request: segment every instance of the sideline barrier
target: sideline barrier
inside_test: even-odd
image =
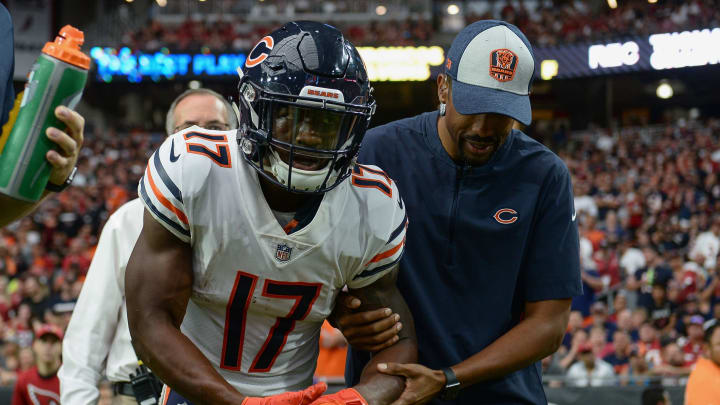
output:
[[[637,405],[642,403],[641,398],[643,390],[647,387],[641,386],[629,386],[625,387],[610,386],[606,387],[564,387],[554,388],[544,387],[549,404],[562,405],[580,404],[587,405]],[[684,386],[665,386],[664,389],[668,392],[673,405],[680,405],[684,404]]]

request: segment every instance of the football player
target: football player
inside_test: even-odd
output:
[[[128,316],[134,348],[167,385],[163,394],[163,404],[328,404],[349,405],[389,403],[402,393],[404,378],[380,374],[375,367],[383,362],[414,362],[417,355],[411,314],[395,286],[397,264],[403,253],[408,220],[395,183],[380,168],[356,164],[355,158],[375,107],[365,67],[355,47],[332,26],[311,22],[290,22],[262,39],[249,54],[239,82],[239,131],[212,131],[193,126],[169,137],[151,158],[138,190],[146,208],[143,229],[125,272]],[[392,307],[400,316],[404,324],[398,343],[377,352],[356,386],[318,398],[325,386],[310,386],[315,367],[321,323],[331,312],[337,294],[346,286],[362,301],[364,310]]]

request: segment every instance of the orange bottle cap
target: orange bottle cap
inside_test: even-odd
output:
[[[90,66],[90,57],[81,51],[81,46],[84,42],[84,36],[83,32],[69,25],[65,25],[60,31],[59,35],[55,38],[54,42],[47,42],[41,51],[48,55],[65,62],[87,70]]]

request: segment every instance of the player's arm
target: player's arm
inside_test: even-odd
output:
[[[363,371],[359,382],[354,388],[359,392],[372,404],[379,404],[390,403],[401,394],[405,385],[404,379],[380,373],[376,370],[378,364],[389,362],[417,362],[417,345],[414,324],[412,315],[405,301],[396,286],[398,270],[397,265],[388,274],[366,287],[350,291],[352,295],[357,297],[361,302],[360,311],[368,311],[391,307],[403,322],[403,327],[398,332],[398,339],[397,343],[374,353],[373,357]]]
[[[402,296],[397,289],[395,284],[398,270],[397,265],[385,275],[368,286],[350,291],[353,296],[358,298],[362,303],[358,309],[363,312],[387,308],[393,308],[403,321],[403,327],[398,333],[398,339],[397,343],[374,353],[371,360],[362,372],[359,383],[350,389],[346,389],[334,394],[322,397],[313,403],[318,405],[323,404],[343,405],[348,403],[369,404],[390,404],[402,393],[405,386],[405,378],[380,373],[377,368],[378,364],[389,362],[417,362],[417,347],[413,320],[410,312]]]
[[[143,228],[129,261],[126,271],[126,296],[129,326],[134,347],[141,358],[159,378],[193,403],[231,404],[236,405],[241,403],[245,398],[220,376],[200,351],[179,329],[192,291],[193,275],[191,246],[175,237],[145,210]]]
[[[55,111],[56,117],[68,126],[65,131],[52,127],[48,128],[46,134],[50,140],[58,145],[58,151],[53,150],[47,151],[46,158],[52,167],[49,180],[52,184],[62,185],[69,176],[76,164],[83,139],[84,118],[78,113],[60,105]],[[0,228],[32,212],[45,198],[54,193],[45,191],[38,202],[25,202],[0,193]]]
[[[233,405],[308,405],[326,389],[325,383],[314,385],[302,391],[286,393],[264,398],[245,397],[220,376],[209,361],[200,351],[180,330],[192,289],[193,278],[191,246],[176,237],[145,211],[143,229],[132,253],[126,271],[126,296],[129,325],[134,348],[143,361],[157,374],[160,379],[194,404]]]

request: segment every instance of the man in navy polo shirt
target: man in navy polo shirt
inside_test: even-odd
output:
[[[527,125],[531,122],[529,91],[534,70],[533,52],[527,38],[513,25],[499,21],[479,21],[463,29],[451,45],[444,73],[437,79],[440,110],[393,122],[368,131],[358,160],[382,167],[396,181],[404,199],[410,221],[398,285],[414,316],[419,348],[419,364],[380,364],[380,371],[407,377],[405,393],[395,404],[422,403],[432,398],[433,404],[547,404],[542,386],[540,360],[558,349],[568,321],[571,297],[580,294],[579,242],[569,171],[563,162],[548,149],[513,127],[515,120]],[[351,351],[345,376],[348,384],[356,382],[368,355]]]

